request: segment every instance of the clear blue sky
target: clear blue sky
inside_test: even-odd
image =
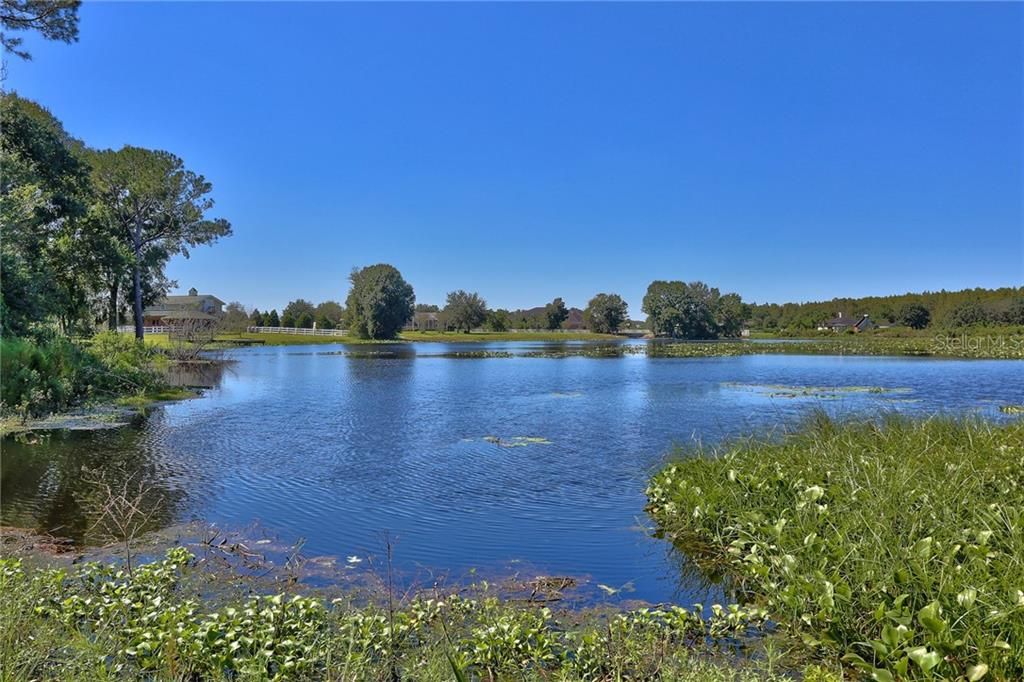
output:
[[[49,107],[73,134],[95,147],[143,146],[171,150],[214,183],[215,214],[233,222],[235,236],[171,264],[169,273],[184,290],[191,286],[265,309],[297,298],[343,300],[351,267],[384,261],[396,265],[415,287],[419,301],[440,303],[451,288],[477,290],[495,307],[534,306],[558,296],[580,307],[597,291],[620,292],[639,318],[642,294],[651,279],[699,279],[757,301],[785,301],[982,286],[1020,285],[1024,279],[1024,5],[983,3],[729,4],[283,4],[85,3],[78,45],[26,41],[35,61],[8,63],[8,87]]]

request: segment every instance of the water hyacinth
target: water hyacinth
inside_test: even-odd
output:
[[[1024,441],[1024,424],[998,426],[979,421],[889,419],[885,422],[838,424],[821,417],[779,442],[748,441],[734,444],[713,456],[691,456],[667,465],[648,486],[649,508],[664,534],[705,565],[724,566],[737,590],[750,602],[766,607],[783,627],[815,652],[839,655],[851,666],[878,680],[938,677],[952,679],[1024,679]]]
[[[299,594],[254,596],[210,610],[188,595],[195,592],[185,587],[194,557],[184,548],[174,548],[160,561],[141,565],[131,574],[110,565],[90,564],[71,572],[60,570],[26,571],[17,558],[0,559],[0,664],[13,679],[117,679],[244,679],[248,680],[479,679],[646,680],[658,678],[696,680],[783,679],[732,657],[717,666],[702,658],[725,644],[735,652],[765,631],[767,613],[759,608],[714,605],[708,610],[675,606],[622,612],[585,622],[567,621],[544,606],[514,604],[494,598],[472,599],[453,594],[418,597],[392,608],[370,605],[355,609],[340,599],[327,602]]]

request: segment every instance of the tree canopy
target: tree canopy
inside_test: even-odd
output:
[[[918,303],[908,303],[902,306],[897,316],[897,320],[899,323],[914,329],[923,329],[927,327],[930,322],[930,313],[927,308]]]
[[[444,312],[444,317],[446,322],[450,327],[467,333],[482,325],[487,317],[487,310],[486,301],[474,292],[470,293],[463,290],[448,292]]]
[[[208,196],[213,187],[204,177],[186,169],[181,159],[168,152],[126,146],[117,151],[107,150],[91,155],[93,184],[98,201],[97,212],[120,244],[130,248],[133,277],[133,308],[137,338],[143,337],[143,277],[152,274],[153,265],[148,258],[157,253],[164,261],[170,256],[178,254],[188,257],[190,248],[211,243],[231,233],[231,226],[226,220],[205,218],[215,202]]]
[[[556,298],[545,307],[545,314],[547,329],[552,330],[560,329],[563,322],[568,318],[569,312],[561,298]]]
[[[361,338],[384,339],[394,338],[402,328],[413,316],[415,299],[413,288],[402,277],[397,269],[387,264],[379,264],[353,270],[350,276],[351,287],[346,300],[346,309],[350,332]]]
[[[9,34],[13,31],[35,30],[46,39],[59,41],[67,43],[76,42],[78,38],[78,11],[82,0],[0,0],[0,24],[4,30],[0,34],[0,43],[4,49],[23,59],[31,59],[31,55],[21,47],[24,39]]]
[[[742,301],[738,294],[727,294],[723,297],[717,288],[712,288],[700,281],[685,283],[681,281],[655,281],[650,284],[643,300],[642,310],[648,315],[648,324],[655,335],[689,339],[713,339],[722,336],[737,336],[750,309]]]
[[[628,320],[628,308],[626,303],[618,294],[599,293],[590,300],[584,312],[584,321],[591,331],[602,333],[613,333],[619,330],[620,326]]]

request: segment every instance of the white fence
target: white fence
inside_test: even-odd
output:
[[[269,334],[287,334],[298,335],[321,336],[343,336],[347,335],[347,330],[337,329],[313,329],[309,328],[277,327],[251,326],[246,329],[249,333]]]
[[[171,327],[167,326],[146,326],[143,328],[144,334],[153,334],[168,333],[171,331]],[[135,333],[135,327],[128,325],[117,326],[117,331],[120,333]]]

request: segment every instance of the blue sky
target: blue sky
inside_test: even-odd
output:
[[[620,292],[637,318],[645,286],[653,279],[701,280],[759,302],[1022,284],[1024,273],[1024,5],[987,3],[582,4],[86,3],[81,10],[80,43],[65,46],[27,38],[33,62],[9,61],[7,87],[46,104],[73,134],[95,147],[141,146],[171,150],[214,183],[215,214],[233,222],[235,236],[172,262],[168,273],[181,284],[266,309],[295,298],[343,300],[351,267],[390,261],[414,284],[419,302],[440,302],[455,287],[479,291],[493,307],[529,307],[559,296],[580,307],[597,291]]]

